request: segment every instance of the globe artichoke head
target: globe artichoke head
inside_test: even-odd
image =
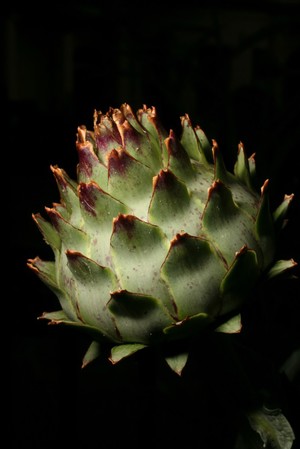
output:
[[[285,216],[294,194],[285,195],[282,202],[274,212],[270,210],[268,197],[269,181],[265,181],[259,192],[256,188],[254,155],[247,157],[242,143],[238,144],[237,159],[232,172],[226,169],[217,142],[209,140],[200,126],[193,126],[188,114],[181,117],[181,135],[177,136],[173,130],[166,132],[160,122],[154,107],[149,108],[145,105],[135,113],[126,102],[118,108],[110,108],[106,114],[94,111],[94,128],[91,132],[81,125],[78,129],[76,146],[78,154],[77,180],[71,179],[65,171],[57,166],[51,166],[60,194],[61,202],[45,208],[47,219],[37,212],[33,217],[45,240],[53,250],[54,260],[44,261],[37,257],[28,260],[28,265],[56,295],[62,308],[58,311],[46,312],[41,316],[53,324],[61,323],[87,330],[92,342],[84,358],[85,365],[98,356],[102,340],[111,342],[110,361],[115,363],[141,349],[150,346],[158,346],[197,335],[205,329],[234,333],[241,328],[239,311],[262,275],[271,277],[296,265],[293,260],[275,260],[277,236],[285,222]],[[180,372],[187,360],[187,353],[165,358],[174,371]]]

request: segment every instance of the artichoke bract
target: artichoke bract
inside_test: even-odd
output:
[[[135,113],[129,105],[125,103],[118,108],[110,108],[106,114],[95,110],[93,132],[82,126],[78,127],[76,147],[78,152],[77,181],[71,179],[65,171],[57,166],[51,166],[60,194],[60,202],[46,208],[47,219],[37,212],[33,217],[45,240],[53,250],[55,261],[44,261],[37,257],[28,260],[28,265],[57,296],[62,310],[43,313],[42,317],[52,324],[63,324],[84,329],[90,333],[91,345],[84,358],[83,365],[87,364],[99,355],[102,341],[111,342],[109,360],[114,363],[146,347],[189,338],[211,327],[212,331],[237,332],[241,329],[240,310],[262,276],[272,277],[295,266],[295,260],[275,260],[277,236],[286,221],[286,213],[294,194],[286,195],[275,211],[271,211],[268,197],[269,181],[265,181],[259,191],[256,178],[254,153],[248,158],[242,143],[238,144],[236,161],[231,172],[226,169],[217,142],[208,138],[200,126],[193,126],[188,113],[181,117],[181,135],[177,136],[173,130],[167,132],[160,122],[155,107],[144,106]],[[166,355],[166,362],[180,374],[189,356],[186,351]]]

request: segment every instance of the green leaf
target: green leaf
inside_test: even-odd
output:
[[[231,193],[232,199],[234,201],[235,205],[240,207],[245,213],[249,214],[248,219],[250,223],[250,217],[255,220],[257,212],[257,204],[259,200],[257,193],[253,190],[249,188],[245,188],[245,183],[238,181],[237,177],[228,171],[227,170],[225,165],[217,143],[214,139],[213,141],[213,151],[215,167],[215,181],[223,183]]]
[[[270,279],[278,276],[295,267],[298,264],[293,259],[289,259],[289,260],[277,260],[269,270],[266,276]]]
[[[44,261],[38,257],[33,258],[35,259],[29,259],[27,262],[27,266],[35,272],[41,279],[46,284],[51,288],[56,289],[54,288],[58,289],[58,287],[56,277],[56,269],[55,262],[51,261]]]
[[[61,202],[66,208],[68,212],[68,220],[72,225],[76,227],[80,226],[81,218],[78,195],[77,192],[77,184],[69,177],[65,171],[57,167],[50,166],[55,178],[60,194]]]
[[[72,319],[68,316],[64,310],[60,310],[53,312],[45,312],[37,319],[45,319],[49,321],[49,325],[60,325],[65,326],[88,333],[91,336],[96,339],[103,339],[103,335],[98,329],[94,327]]]
[[[189,184],[195,180],[199,184],[199,179],[195,175],[192,163],[189,156],[187,152],[179,141],[175,138],[175,133],[171,130],[168,137],[165,141],[168,152],[168,169],[172,172],[180,179]]]
[[[29,268],[33,270],[40,279],[57,297],[59,301],[61,306],[66,312],[70,320],[71,319],[77,321],[77,317],[76,310],[72,301],[68,294],[64,290],[57,280],[56,267],[55,262],[50,261],[46,262],[37,257],[34,259],[29,259],[27,264]]]
[[[92,260],[75,251],[67,251],[68,264],[75,281],[72,286],[72,300],[76,305],[77,314],[80,320],[90,326],[97,328],[102,334],[107,336],[114,341],[121,341],[120,337],[117,332],[110,312],[107,307],[110,297],[110,292],[118,289],[118,284],[115,275],[109,268],[100,266]]]
[[[112,116],[113,114],[113,110],[111,107],[108,112],[104,114],[100,111],[95,111],[94,116],[94,138],[95,146],[94,151],[97,156],[102,163],[107,167],[107,158],[110,152],[114,149],[122,145],[122,140],[116,124],[113,120]]]
[[[225,184],[229,183],[232,177],[231,173],[228,172],[225,165],[222,155],[219,148],[218,144],[214,138],[212,141],[212,152],[214,161],[215,177],[215,181],[220,181]]]
[[[201,151],[201,149],[198,137],[192,125],[189,115],[185,114],[181,119],[182,133],[180,141],[183,147],[191,159],[202,162],[202,163],[206,163],[205,155]]]
[[[113,364],[115,364],[119,362],[126,357],[133,355],[134,353],[147,347],[147,345],[141,344],[124,344],[122,345],[114,346],[111,350],[111,354],[109,358],[110,362]]]
[[[208,200],[203,213],[203,231],[207,237],[219,250],[229,266],[234,260],[236,252],[240,251],[242,247],[246,246],[256,251],[259,262],[261,265],[261,250],[253,235],[254,224],[247,214],[246,214],[234,203],[231,191],[221,181],[215,181],[209,191]]]
[[[148,207],[152,194],[152,183],[153,173],[149,168],[132,157],[126,151],[119,149],[118,151],[114,150],[110,153],[108,163],[109,178],[108,183],[108,193],[123,203],[130,207],[134,214],[141,219],[147,220]]]
[[[252,187],[251,180],[249,165],[249,162],[246,156],[246,155],[243,144],[239,142],[238,149],[238,153],[237,160],[234,166],[234,173],[238,179],[250,188]]]
[[[242,325],[241,320],[241,316],[242,315],[238,314],[234,316],[230,318],[230,319],[223,323],[215,329],[216,332],[227,333],[238,333],[241,331]]]
[[[145,295],[133,293],[123,290],[111,293],[111,298],[108,307],[114,317],[115,324],[118,330],[118,333],[122,336],[122,340],[128,342],[137,342],[145,344],[155,341],[162,335],[162,329],[166,326],[170,324],[173,320],[161,302],[157,299],[153,297]]]
[[[91,181],[97,182],[100,187],[105,190],[107,189],[108,175],[108,171],[106,167],[98,158],[94,151],[93,146],[90,141],[85,141],[76,143],[79,160],[78,167],[78,183],[83,182],[87,183]],[[114,141],[113,149],[116,147],[116,142]]]
[[[273,214],[276,232],[279,233],[284,227],[286,223],[285,217],[286,217],[290,204],[294,197],[294,193],[290,195],[286,195],[284,196],[284,200],[282,202],[277,208]]]
[[[253,153],[248,159],[249,171],[252,184],[255,188],[257,181],[256,164],[255,157],[255,153]]]
[[[226,269],[223,262],[208,241],[185,234],[178,235],[172,240],[170,249],[162,268],[161,272],[163,278],[168,285],[176,303],[177,313],[179,320],[201,313],[206,313],[213,316],[219,311],[221,305],[220,300],[219,289],[220,283],[226,272]]]
[[[90,345],[83,358],[82,363],[82,368],[84,368],[89,364],[92,362],[101,355],[101,346],[99,342],[97,341],[93,341]]]
[[[221,283],[220,290],[222,298],[222,307],[221,314],[224,314],[234,310],[242,304],[248,296],[248,295],[252,290],[258,279],[260,272],[258,265],[256,253],[244,246],[240,251],[236,253],[235,258],[226,275]]]
[[[66,220],[63,217],[55,208],[45,208],[48,214],[54,227],[58,233],[64,246],[80,252],[85,253],[88,247],[89,238],[88,238],[87,234],[78,228],[75,227]]]
[[[61,239],[57,231],[53,225],[46,220],[38,213],[36,214],[32,214],[32,216],[38,227],[43,236],[46,243],[50,245],[53,251],[55,252],[55,250],[60,250],[61,244]]]
[[[81,183],[79,186],[79,196],[82,214],[84,222],[82,227],[85,232],[89,236],[90,242],[89,246],[90,250],[89,252],[90,258],[94,260],[101,265],[106,266],[111,265],[110,254],[110,239],[113,227],[113,219],[121,213],[129,213],[130,211],[128,207],[105,192],[94,182],[86,183]]]
[[[199,334],[202,330],[206,328],[212,321],[212,317],[205,313],[201,313],[194,315],[185,319],[178,321],[170,326],[168,326],[163,330],[169,340],[176,340],[181,339]]]
[[[261,202],[255,224],[255,229],[258,241],[263,251],[263,268],[266,268],[273,260],[275,253],[275,229],[272,215],[270,211],[269,197],[268,192],[268,187],[269,183],[267,179],[261,189]]]
[[[45,312],[37,319],[46,319],[51,321],[52,323],[50,324],[68,323],[73,324],[77,324],[82,327],[82,323],[75,323],[71,320],[70,319],[64,310],[59,310],[57,311],[49,312]]]
[[[202,151],[205,156],[206,160],[211,163],[213,162],[212,144],[211,143],[208,139],[202,128],[198,125],[196,125],[194,129],[195,129],[195,133],[196,133],[199,140],[200,146]]]
[[[169,366],[174,372],[180,376],[187,362],[188,358],[188,352],[184,352],[177,354],[164,357],[166,361]]]
[[[138,133],[143,134],[145,131],[144,127],[140,125],[142,125],[141,120],[137,120],[137,118],[131,107],[128,103],[123,103],[120,108],[120,109],[123,114],[125,118],[130,124]]]
[[[120,215],[114,222],[114,227],[111,239],[111,251],[114,267],[121,284],[122,289],[137,293],[145,294],[159,298],[170,311],[172,307],[169,293],[166,286],[160,278],[160,268],[167,254],[169,247],[169,242],[160,228],[141,220],[131,215]]]
[[[162,165],[160,149],[156,146],[151,145],[151,140],[149,136],[141,126],[134,122],[135,127],[132,126],[129,120],[125,120],[125,117],[122,112],[116,109],[113,115],[115,121],[122,139],[122,146],[132,157],[151,169],[152,173],[155,173],[161,169]],[[130,115],[130,120],[134,121],[133,115]],[[128,111],[126,113],[128,117]]]
[[[248,414],[248,418],[251,428],[259,434],[263,443],[264,447],[269,447],[273,449],[291,449],[295,438],[293,430],[285,416],[281,412],[279,409],[273,410],[262,408],[249,413]]]
[[[161,155],[162,161],[162,167],[165,168],[167,167],[168,157],[165,141],[168,135],[166,131],[158,120],[155,107],[148,108],[145,104],[143,107],[137,111],[137,116],[139,121],[142,125],[149,133],[152,144],[157,146]]]
[[[174,176],[173,173],[167,170],[161,170],[158,175],[154,178],[154,187],[153,194],[149,208],[149,221],[161,227],[170,240],[178,233],[184,231],[192,235],[198,235],[200,231],[200,225],[201,219],[198,205],[193,196],[191,197],[184,183]]]
[[[207,196],[207,191],[211,184],[214,176],[213,166],[209,165],[205,166],[200,162],[190,159],[187,152],[176,138],[174,132],[171,130],[168,138],[165,140],[169,156],[168,157],[168,170],[172,172],[177,178],[184,182],[191,193],[191,197],[194,195],[197,200],[200,214],[204,210],[205,200]],[[199,178],[201,178],[201,182],[199,182]]]

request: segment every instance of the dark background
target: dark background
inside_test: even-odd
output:
[[[199,124],[209,137],[217,140],[228,168],[232,169],[237,152],[237,144],[242,141],[249,156],[255,152],[259,179],[270,178],[271,204],[274,209],[286,194],[295,194],[289,213],[289,222],[279,242],[279,258],[292,258],[300,262],[299,230],[299,162],[300,140],[299,112],[300,52],[300,1],[287,0],[183,2],[167,6],[160,2],[119,3],[99,1],[39,4],[34,6],[29,3],[13,4],[2,11],[2,49],[4,97],[2,110],[6,130],[2,129],[2,154],[6,156],[4,170],[9,192],[9,214],[5,213],[4,227],[9,227],[9,285],[7,297],[10,305],[9,331],[11,343],[12,445],[13,449],[63,447],[131,448],[142,447],[191,447],[199,426],[188,402],[175,396],[169,401],[166,396],[157,394],[150,368],[142,358],[131,364],[113,367],[101,362],[98,371],[80,369],[80,363],[88,342],[72,331],[50,327],[35,318],[45,310],[54,310],[57,304],[52,294],[26,267],[27,259],[39,255],[42,259],[52,257],[30,215],[59,200],[57,188],[49,167],[56,164],[74,177],[77,160],[75,145],[77,126],[83,124],[92,129],[94,109],[106,111],[127,101],[135,111],[143,105],[155,106],[165,127],[179,133],[180,116],[187,112],[195,125]],[[263,367],[277,370],[299,344],[299,285],[297,280],[271,287],[267,292],[262,306],[249,313],[249,330],[246,338],[258,353]],[[299,389],[293,384],[283,388],[284,410],[295,430],[299,415]],[[228,421],[224,409],[208,427],[207,440],[217,441]],[[2,207],[7,204],[7,194],[3,191]],[[206,411],[196,410],[202,420]],[[300,433],[292,449],[299,446]],[[207,414],[214,408],[210,403]]]

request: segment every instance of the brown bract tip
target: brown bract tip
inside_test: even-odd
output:
[[[261,188],[261,195],[264,195],[267,191],[269,184],[269,179],[266,179],[263,184]]]
[[[292,194],[288,194],[290,195],[286,194],[284,196],[284,201],[292,202],[291,201],[293,200],[294,196],[293,192]]]
[[[239,152],[244,151],[244,144],[241,142],[239,142],[238,147],[238,153],[241,153]]]
[[[190,118],[188,114],[186,112],[183,117],[182,115],[180,118],[182,127],[184,124],[185,121],[187,124],[187,126],[192,127],[191,119]]]
[[[86,134],[87,130],[85,126],[83,125],[82,125],[77,128],[77,143],[81,143],[81,144],[85,143],[86,139]]]
[[[215,162],[219,151],[219,147],[217,141],[214,139],[212,139],[212,151],[214,160]]]
[[[123,103],[121,106],[121,111],[123,112],[124,116],[130,118],[134,118],[135,116],[133,111],[131,107],[128,103]]]
[[[78,194],[80,202],[80,204],[84,207],[86,211],[90,213],[91,215],[96,216],[95,205],[95,191],[100,190],[98,185],[96,182],[92,181],[88,183],[83,183],[83,182],[78,185]]]
[[[166,139],[175,139],[176,138],[175,133],[173,129],[170,129],[168,138]]]
[[[61,169],[57,166],[52,166],[51,164],[50,168],[55,177],[57,181],[61,186],[61,187],[65,188],[67,185],[67,183],[64,176],[63,170]]]
[[[132,159],[130,155],[121,147],[119,147],[116,149],[111,150],[109,154],[107,155],[108,167],[108,176],[110,176],[112,172],[123,173],[125,172],[126,168],[127,165],[130,159]]]
[[[169,131],[169,135],[164,141],[168,151],[169,155],[174,155],[178,153],[180,149],[179,148],[179,143],[173,130],[172,129]]]
[[[121,231],[126,231],[129,236],[130,236],[134,227],[135,221],[139,219],[138,218],[132,215],[128,214],[119,214],[118,216],[113,219],[113,233]]]
[[[113,224],[123,225],[127,223],[128,222],[133,222],[136,218],[135,216],[128,214],[118,214],[118,216],[114,218],[113,219]]]
[[[40,213],[32,213],[32,217],[35,222],[38,223],[38,218],[42,218]]]
[[[170,242],[171,246],[174,246],[181,243],[184,240],[189,237],[189,236],[190,235],[185,232],[181,232],[183,233],[178,233],[172,238]]]
[[[235,252],[235,258],[237,258],[241,256],[243,254],[248,251],[248,248],[246,244],[242,246],[240,250]]]
[[[93,121],[94,125],[94,129],[97,125],[98,119],[99,114],[101,114],[101,112],[99,112],[95,109],[94,110],[93,119],[94,119]]]
[[[156,108],[153,105],[151,108],[150,106],[147,110],[148,114],[149,115],[153,118],[156,118],[157,116]]]
[[[69,259],[73,259],[74,260],[80,257],[81,259],[83,256],[83,254],[77,251],[69,249],[67,249],[66,252],[65,252]]]
[[[27,267],[29,268],[36,273],[40,272],[39,271],[39,270],[36,266],[37,262],[41,261],[39,257],[35,257],[34,259],[28,259],[26,263]]]
[[[173,185],[172,182],[174,179],[174,175],[167,169],[161,169],[157,175],[153,177],[153,187],[156,189],[167,188],[169,184],[170,185]]]
[[[114,110],[113,108],[112,117],[113,121],[118,125],[120,125],[125,121],[125,117],[121,110],[117,108],[115,108]]]
[[[45,211],[46,211],[48,215],[51,220],[51,221],[55,228],[58,228],[59,224],[59,221],[63,218],[59,212],[55,209],[53,208],[45,207]]]
[[[211,195],[214,193],[212,192],[217,192],[221,187],[223,184],[218,178],[217,180],[213,181],[212,185],[208,188],[208,199],[210,199]]]

